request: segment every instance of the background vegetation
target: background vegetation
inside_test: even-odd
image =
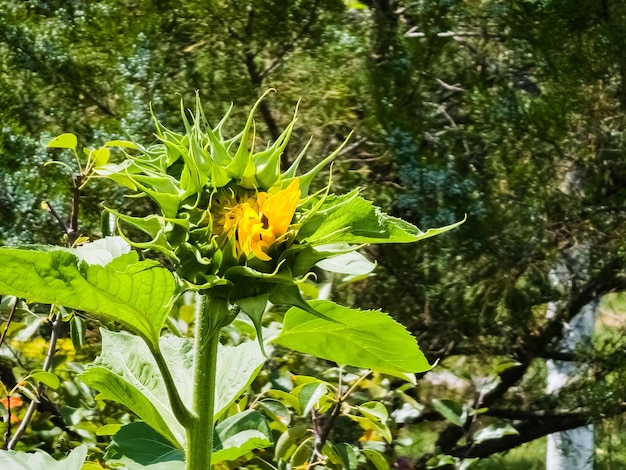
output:
[[[153,127],[148,105],[163,123],[178,116],[181,98],[189,104],[199,89],[208,116],[221,116],[232,103],[235,120],[243,118],[259,93],[272,86],[279,91],[260,104],[256,131],[265,139],[276,139],[300,99],[298,124],[283,159],[288,164],[313,135],[308,165],[327,154],[353,130],[351,140],[333,169],[338,190],[359,186],[383,208],[424,228],[469,218],[458,230],[410,247],[371,248],[379,264],[376,276],[353,284],[335,279],[333,295],[361,308],[382,308],[408,326],[437,367],[409,389],[382,377],[365,384],[363,393],[385,401],[391,414],[394,441],[382,447],[396,468],[415,468],[472,458],[482,458],[479,469],[537,456],[521,468],[541,468],[543,435],[589,423],[597,423],[597,466],[621,469],[623,445],[615,436],[624,410],[625,374],[622,301],[612,293],[626,289],[625,197],[626,5],[620,0],[420,0],[273,0],[231,1],[105,0],[100,2],[52,0],[0,1],[0,244],[63,243],[54,219],[39,204],[44,199],[61,214],[69,214],[69,173],[60,166],[42,166],[54,156],[40,143],[62,132],[74,132],[85,145],[97,145],[114,138],[151,139]],[[75,355],[96,355],[99,338],[91,331],[83,350],[75,352],[69,340],[57,357],[66,379],[65,388],[44,405],[23,445],[61,453],[76,439],[103,443],[94,430],[126,413],[95,400],[90,391],[75,380]],[[1,346],[2,381],[10,390],[19,369],[42,360],[48,335],[47,312],[36,310],[20,315],[20,330]],[[563,328],[584,306],[601,299],[595,338],[587,347],[565,353],[559,346]],[[83,197],[80,233],[97,234],[100,230],[100,201],[119,200],[123,195],[97,182]],[[556,396],[545,394],[546,360],[579,361],[582,376]],[[326,366],[295,357],[275,370],[307,368],[320,374]],[[481,440],[477,432],[492,424],[501,430],[511,425],[518,433]],[[500,454],[529,441],[535,451]],[[567,281],[555,284],[550,275],[561,265]],[[355,432],[347,423],[337,423],[336,433]],[[545,315],[549,304],[557,306],[550,319]]]

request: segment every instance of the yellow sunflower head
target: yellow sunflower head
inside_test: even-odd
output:
[[[273,192],[260,192],[239,187],[235,189],[229,188],[220,188],[212,200],[209,212],[212,219],[212,235],[217,237],[218,244],[221,248],[229,242],[234,249],[236,258],[243,256],[248,257],[252,255],[263,261],[268,261],[272,258],[267,254],[270,247],[277,245],[287,240],[289,229],[292,224],[300,198],[299,180],[295,178],[287,188]]]

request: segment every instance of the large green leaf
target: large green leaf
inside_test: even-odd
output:
[[[124,468],[131,469],[142,469],[146,468],[153,469],[172,470],[185,469],[183,452],[166,440],[158,433],[144,422],[138,422],[125,425],[113,436],[111,443],[107,450],[106,459],[109,464],[124,464]]]
[[[29,453],[16,451],[10,451],[0,450],[0,468],[9,470],[31,470],[35,469],[58,470],[80,470],[87,456],[87,446],[82,445],[76,448],[64,459],[58,461],[46,453],[42,452]]]
[[[60,305],[89,312],[109,320],[115,320],[152,343],[156,343],[174,297],[175,283],[173,275],[154,261],[138,261],[135,253],[124,255],[103,266],[91,265],[81,261],[72,253],[63,250],[37,249],[24,249],[0,247],[0,292],[6,295],[12,295],[32,301]]]
[[[218,419],[242,394],[257,376],[266,359],[257,341],[249,341],[235,346],[224,346],[220,345],[218,352],[216,386],[215,418]]]
[[[88,367],[81,377],[86,384],[100,392],[98,398],[117,402],[123,404],[151,427],[180,448],[184,448],[185,438],[185,430],[178,422],[171,409],[165,384],[149,349],[145,342],[138,337],[130,334],[112,332],[102,329],[102,353],[96,360],[92,366]],[[184,365],[185,360],[184,356],[172,357],[166,352],[170,348],[162,348],[172,372],[179,372],[183,369],[187,370]],[[187,381],[177,382],[180,392],[189,386],[190,376]],[[171,336],[164,336],[162,342],[168,341]],[[187,398],[192,397],[189,391]],[[186,378],[183,371],[182,378]]]
[[[404,243],[415,242],[442,233],[458,226],[461,222],[435,229],[430,229],[424,232],[406,221],[387,215],[369,201],[358,196],[358,190],[338,197],[329,197],[315,215],[305,222],[299,231],[297,237],[299,241],[314,244],[343,243],[356,244],[379,243]]]
[[[249,410],[227,418],[216,426],[214,435],[213,452],[212,461],[217,462],[228,460],[235,460],[241,456],[253,450],[271,446],[271,431],[267,422],[260,412]]]
[[[170,405],[164,381],[147,345],[139,337],[125,333],[118,333],[102,330],[103,343],[101,356],[80,376],[87,384],[100,392],[100,398],[119,402],[125,405],[154,429],[173,443],[184,449],[185,431],[176,419]],[[218,352],[216,388],[215,419],[219,418],[243,392],[257,375],[265,359],[257,342],[251,341],[235,346],[220,346]],[[182,400],[186,403],[191,403],[193,392],[193,345],[188,340],[165,334],[160,341],[160,348]]]
[[[295,307],[289,309],[285,316],[283,331],[272,341],[288,348],[342,364],[371,369],[410,380],[414,380],[410,374],[428,371],[431,367],[419,347],[415,338],[400,324],[381,311],[365,311],[347,308],[328,301],[310,301],[311,305],[315,310],[336,321],[330,322]]]

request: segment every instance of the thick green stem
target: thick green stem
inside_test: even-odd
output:
[[[197,312],[195,322],[195,334],[194,385],[191,422],[187,430],[187,470],[210,469],[213,439],[214,421],[215,393],[218,348],[219,344],[220,329],[230,322],[232,316],[227,300],[220,298],[215,298],[206,293],[202,298],[200,307]]]

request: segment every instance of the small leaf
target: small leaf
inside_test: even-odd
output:
[[[40,382],[53,389],[57,389],[60,385],[60,381],[58,377],[53,373],[41,370],[34,370],[30,375],[30,377],[39,382]]]
[[[253,450],[264,448],[272,445],[270,428],[262,414],[256,411],[249,410],[227,418],[218,424],[215,429],[212,461],[217,462],[227,460],[232,461]]]
[[[291,413],[285,404],[277,400],[267,399],[257,402],[257,408],[262,410],[265,414],[280,426],[282,431],[285,431],[287,426],[291,423]]]
[[[110,150],[105,147],[94,150],[91,154],[95,166],[98,167],[104,166],[108,163],[110,156]]]
[[[353,448],[348,444],[344,443],[334,444],[334,448],[336,452],[340,457],[342,461],[342,468],[350,470],[355,470],[357,467],[357,457],[355,452]]]
[[[68,133],[64,133],[54,138],[48,142],[47,147],[52,148],[62,148],[67,149],[76,150],[77,142],[77,138],[74,134]]]
[[[268,305],[268,294],[263,294],[258,296],[242,298],[235,301],[243,311],[252,321],[256,331],[258,343],[263,354],[267,356],[264,348],[262,332],[262,317]]]
[[[268,396],[275,398],[279,400],[283,403],[297,411],[299,406],[297,397],[287,392],[281,390],[271,389],[267,393]]]
[[[513,427],[507,423],[493,423],[485,428],[481,429],[474,433],[473,437],[473,441],[477,444],[489,440],[494,439],[498,439],[504,436],[509,435],[517,435],[520,433]]]
[[[388,413],[386,407],[382,403],[378,402],[367,402],[359,406],[356,407],[362,414],[370,419],[375,421],[386,422],[388,418]]]
[[[379,437],[382,437],[387,443],[391,443],[392,437],[391,432],[388,426],[384,423],[379,422],[376,420],[372,420],[366,417],[355,416],[353,415],[348,415],[352,420],[357,422],[364,431],[366,431],[365,435],[366,439],[364,440],[380,440]]]
[[[306,383],[298,386],[290,394],[297,396],[299,409],[298,410],[299,414],[304,417],[311,411],[318,402],[327,392],[327,384],[324,382],[315,381],[315,382]]]
[[[128,141],[120,140],[111,140],[113,141],[109,141],[104,144],[105,147],[118,147],[125,148],[138,149],[137,145],[132,142]]]
[[[87,461],[88,462],[84,462],[81,468],[81,470],[102,470],[104,467],[95,462]]]
[[[467,418],[467,414],[464,406],[460,403],[452,400],[442,399],[433,399],[433,405],[437,411],[449,421],[454,424],[460,427],[464,425]]]
[[[368,274],[373,271],[376,266],[359,253],[355,251],[354,252],[338,255],[321,261],[316,264],[319,268],[330,272],[353,275],[361,275]]]
[[[124,426],[121,424],[118,423],[114,424],[109,424],[102,426],[95,431],[96,436],[103,436],[114,435]]]
[[[70,337],[74,348],[77,352],[81,350],[84,344],[85,337],[86,333],[86,324],[84,320],[77,315],[73,315],[70,321]]]
[[[389,470],[390,468],[389,463],[385,459],[383,455],[378,451],[371,449],[362,449],[361,452],[374,466],[378,470]]]

